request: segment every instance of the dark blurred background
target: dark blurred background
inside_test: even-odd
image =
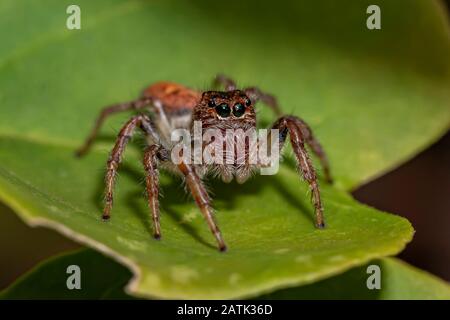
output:
[[[425,151],[395,170],[355,190],[353,194],[357,200],[381,210],[400,215],[407,218],[415,228],[416,232],[413,240],[399,256],[411,264],[428,271],[450,282],[450,130],[447,134]],[[0,289],[4,288],[22,274],[44,259],[61,252],[77,248],[81,246],[50,230],[41,228],[31,228],[22,223],[16,215],[8,208],[0,203]],[[446,0],[447,8],[450,8],[450,0]]]
[[[353,192],[354,197],[360,201],[376,208],[406,217],[412,224],[416,231],[413,240],[400,255],[402,259],[418,267],[426,270],[450,282],[450,131],[439,141],[410,161],[393,171],[359,188]]]

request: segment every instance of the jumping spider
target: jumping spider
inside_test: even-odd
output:
[[[226,245],[213,216],[211,200],[202,181],[203,176],[213,169],[226,183],[235,178],[240,183],[245,182],[259,165],[245,165],[225,164],[217,165],[213,168],[202,165],[182,163],[174,165],[170,156],[170,132],[177,127],[192,130],[193,121],[202,121],[204,131],[208,128],[256,128],[256,117],[254,105],[259,100],[271,108],[279,118],[271,127],[279,130],[279,144],[281,152],[288,133],[297,161],[299,169],[310,186],[316,219],[316,227],[321,228],[325,226],[319,188],[315,170],[311,162],[304,144],[307,144],[320,160],[327,182],[331,182],[331,178],[327,158],[320,144],[314,137],[308,125],[296,116],[288,115],[282,116],[276,98],[254,87],[237,90],[234,80],[219,74],[215,79],[215,85],[224,86],[225,91],[215,91],[199,92],[179,84],[168,82],[158,82],[146,88],[140,98],[136,100],[107,107],[102,110],[91,133],[84,144],[77,152],[78,157],[84,155],[90,148],[105,118],[117,112],[132,110],[139,111],[137,115],[133,116],[121,129],[107,163],[105,207],[103,213],[103,220],[109,220],[113,201],[114,179],[126,145],[137,127],[141,130],[149,142],[144,154],[143,163],[146,173],[146,189],[149,207],[151,208],[154,227],[154,237],[158,240],[161,236],[159,200],[159,166],[176,172],[185,179],[186,184],[218,243],[219,251],[226,251]]]

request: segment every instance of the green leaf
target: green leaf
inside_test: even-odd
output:
[[[218,298],[254,295],[277,287],[311,282],[339,272],[374,258],[399,252],[412,237],[412,229],[408,221],[402,218],[382,213],[357,203],[349,195],[324,184],[322,189],[327,216],[328,227],[324,230],[315,229],[306,185],[300,182],[294,170],[283,167],[276,176],[256,176],[252,182],[244,185],[213,183],[212,188],[216,191],[215,202],[218,220],[230,248],[226,254],[217,251],[214,240],[197,208],[187,199],[181,200],[182,191],[176,178],[164,176],[161,180],[164,196],[161,200],[163,211],[162,222],[163,240],[152,240],[148,210],[143,196],[139,161],[132,153],[123,167],[112,218],[107,224],[100,219],[104,154],[95,153],[80,161],[73,157],[73,149],[5,138],[0,141],[0,149],[15,152],[0,154],[0,193],[5,201],[29,223],[51,226],[73,238],[114,256],[130,267],[138,276],[130,287],[133,292],[148,296],[192,298]],[[33,154],[33,161],[29,161],[29,154]]]
[[[23,276],[7,289],[0,293],[0,298],[6,299],[132,299],[123,291],[126,281],[132,276],[128,270],[111,260],[91,250],[81,250],[75,253],[67,254],[47,260]],[[366,284],[368,276],[367,266],[357,267],[337,276],[322,280],[316,283],[299,287],[280,290],[255,299],[450,299],[450,286],[443,281],[421,270],[415,268],[399,260],[390,258],[386,258],[373,261],[369,265],[379,265],[381,273],[381,290],[369,290]],[[81,290],[68,290],[66,284],[68,276],[66,270],[69,265],[76,265],[80,267],[81,273]]]
[[[365,26],[367,1],[353,1],[345,6],[329,1],[280,1],[275,7],[272,1],[229,1],[225,11],[222,3],[203,0],[194,2],[166,1],[78,1],[82,14],[82,30],[67,30],[65,26],[67,1],[49,0],[45,4],[28,1],[2,1],[0,8],[0,35],[3,45],[0,52],[0,197],[29,224],[50,226],[77,240],[110,254],[133,270],[135,277],[128,288],[140,296],[196,298],[228,298],[253,295],[283,287],[313,282],[382,256],[397,254],[412,237],[412,228],[406,220],[358,204],[344,191],[380,174],[410,157],[438,137],[447,127],[450,119],[449,92],[450,75],[448,29],[442,10],[434,1],[381,1],[383,30],[369,31]],[[213,239],[191,200],[183,200],[178,179],[162,176],[163,239],[159,242],[151,239],[149,214],[143,196],[141,156],[131,147],[121,171],[112,219],[108,224],[100,221],[104,166],[114,133],[127,116],[118,116],[104,127],[104,140],[91,155],[81,160],[73,159],[73,152],[87,134],[101,106],[134,98],[144,86],[159,80],[177,81],[198,88],[207,88],[212,76],[219,71],[232,75],[243,85],[257,85],[277,96],[286,111],[299,115],[309,122],[328,153],[336,182],[334,187],[321,183],[328,226],[327,230],[315,230],[306,186],[291,167],[285,165],[276,176],[255,178],[242,186],[212,182],[218,220],[231,250],[224,255],[215,251]],[[265,125],[273,120],[269,111],[263,107],[260,115]]]
[[[132,299],[122,290],[132,275],[128,269],[106,257],[92,250],[86,250],[82,249],[75,252],[62,254],[51,258],[41,263],[18,279],[15,283],[0,293],[0,299]],[[68,289],[67,284],[67,280],[74,272],[67,272],[68,267],[74,265],[78,266],[80,271],[80,283],[81,289]]]
[[[263,299],[353,299],[406,300],[425,300],[450,299],[450,287],[448,283],[422,270],[416,268],[398,259],[392,258],[385,258],[373,261],[368,264],[368,265],[354,268],[338,276],[327,279],[308,285],[300,287],[280,290],[259,298]],[[381,273],[381,290],[373,289],[368,291],[367,284],[367,279],[372,274],[367,272],[367,267],[370,265],[379,265]]]

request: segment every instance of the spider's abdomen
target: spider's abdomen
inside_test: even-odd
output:
[[[193,109],[201,99],[201,93],[192,89],[176,83],[168,82],[162,81],[164,82],[158,82],[150,86],[144,90],[143,95],[145,97],[150,97],[154,99],[159,101],[167,112],[176,112],[185,109]]]

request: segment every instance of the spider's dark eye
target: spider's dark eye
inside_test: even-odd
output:
[[[231,112],[231,110],[227,103],[223,103],[215,107],[215,109],[217,113],[220,117],[225,118],[229,116]]]
[[[233,115],[237,117],[241,117],[245,112],[245,107],[240,103],[238,103],[234,105],[233,111]]]
[[[216,107],[216,102],[217,96],[213,96],[209,102],[208,101],[208,106],[212,108]]]
[[[250,106],[251,104],[251,100],[248,98],[246,98],[245,102],[246,106]]]

